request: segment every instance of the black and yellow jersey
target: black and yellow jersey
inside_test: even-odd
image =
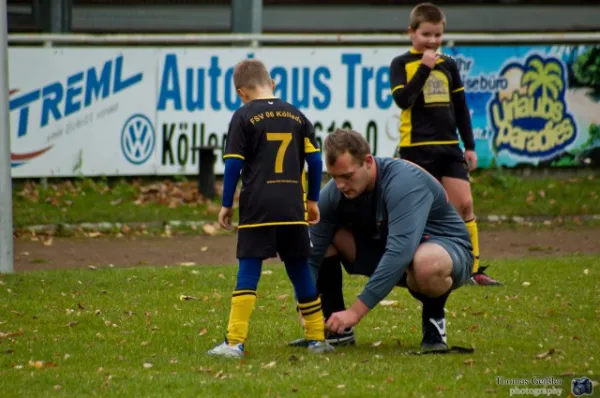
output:
[[[433,69],[421,63],[422,53],[412,49],[393,59],[390,68],[390,81],[392,94],[396,103],[402,110],[400,118],[400,140],[399,144],[400,148],[431,145],[456,145],[460,142],[457,133],[457,126],[466,149],[474,149],[474,142],[469,113],[464,94],[464,89],[456,63],[453,59],[441,54]]]
[[[239,201],[239,228],[279,225],[308,225],[305,214],[304,169],[306,154],[319,151],[312,125],[300,111],[286,102],[276,98],[253,100],[236,111],[231,120],[228,133],[224,159],[233,157],[245,160],[242,172],[242,184]]]

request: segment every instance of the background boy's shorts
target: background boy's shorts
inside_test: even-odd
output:
[[[349,261],[341,256],[341,261],[348,274],[365,276],[370,277],[374,272],[385,251],[385,242],[361,237],[354,234],[356,251],[356,258],[353,263]],[[426,239],[424,236],[420,243],[434,243],[443,247],[449,254],[452,259],[452,271],[451,275],[453,282],[452,288],[455,289],[468,281],[470,277],[474,259],[471,251],[448,238],[428,236]],[[399,286],[406,287],[406,272],[397,284]]]
[[[449,145],[440,146],[433,145],[429,146],[423,146],[399,148],[397,150],[395,156],[416,164],[423,168],[441,182],[442,177],[456,178],[469,181],[468,169],[468,165],[464,157],[464,154],[458,145]]]
[[[241,258],[250,257],[264,259],[276,257],[278,253],[281,260],[300,258],[307,258],[310,253],[310,244],[308,226],[304,225],[278,225],[276,226],[264,226],[238,229],[237,252],[237,259]]]

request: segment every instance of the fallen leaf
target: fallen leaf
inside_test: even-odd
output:
[[[583,273],[585,274],[583,275],[589,275],[589,269],[585,268],[587,269],[584,269]]]
[[[62,389],[62,386],[60,385],[55,385],[53,386],[54,390],[58,391]]]
[[[206,328],[202,328],[199,333],[199,336],[202,336],[207,333],[207,329]]]
[[[194,262],[180,262],[179,265],[187,267],[191,266],[195,266],[197,264]]]
[[[145,369],[149,369],[153,367],[154,366],[150,363],[144,363],[143,366]]]
[[[278,300],[284,300],[288,298],[289,296],[289,294],[282,294],[284,295],[280,295],[275,298]]]
[[[199,298],[193,296],[181,295],[180,296],[180,301],[197,300],[199,300]]]
[[[91,238],[95,238],[101,236],[101,233],[97,231],[93,231],[95,232],[89,232],[87,236]]]
[[[204,247],[201,247],[200,251],[202,252],[206,252],[208,249],[208,247],[206,246],[202,246]]]
[[[53,237],[48,238],[47,240],[43,241],[43,245],[46,246],[52,246],[53,244]]]
[[[210,236],[215,236],[217,233],[217,229],[214,225],[210,224],[204,224],[202,228],[204,233]]]
[[[342,389],[346,387],[345,386],[344,384],[340,384],[336,386],[338,389]]]
[[[30,360],[29,363],[29,365],[37,369],[40,369],[44,367],[44,361],[39,361],[41,360],[35,361]]]
[[[273,361],[267,364],[262,366],[263,370],[264,369],[274,368],[276,364],[276,361]]]
[[[381,341],[377,341],[372,344],[373,347],[377,347],[381,345],[382,342]]]
[[[79,323],[75,321],[70,321],[72,322],[68,322],[65,326],[72,327],[76,326]]]
[[[464,364],[468,366],[473,366],[474,362],[474,359],[468,359],[464,361]]]
[[[531,285],[531,283],[527,281],[523,282],[522,285],[523,287],[527,287]]]
[[[553,347],[546,352],[538,354],[536,356],[537,359],[542,359],[547,357],[553,354],[554,354],[555,350]]]
[[[270,275],[274,273],[270,270],[265,270],[264,272],[263,270],[261,274],[264,275]]]
[[[398,301],[396,300],[381,300],[379,304],[383,306],[396,306],[398,303]]]

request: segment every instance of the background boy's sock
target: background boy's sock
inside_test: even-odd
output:
[[[467,228],[471,239],[473,250],[474,260],[472,269],[472,273],[476,273],[479,269],[480,260],[479,259],[480,254],[479,250],[478,229],[475,218],[465,222]]]

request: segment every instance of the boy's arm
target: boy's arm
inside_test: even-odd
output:
[[[305,118],[304,139],[304,150],[306,157],[306,161],[308,165],[308,179],[307,200],[311,201],[318,202],[322,177],[322,169],[323,169],[321,153],[315,136],[313,124],[309,120]]]
[[[243,126],[242,119],[237,112],[235,113],[230,123],[227,136],[226,150],[223,156],[225,163],[223,190],[222,206],[226,208],[232,208],[235,192],[241,171],[244,163],[246,150],[246,138],[243,132]]]
[[[421,63],[411,80],[407,82],[405,63],[402,57],[396,57],[392,62],[390,66],[390,79],[391,91],[395,102],[401,109],[407,109],[413,105],[423,88],[426,81],[432,69]]]
[[[475,149],[475,145],[471,121],[470,111],[467,105],[464,88],[457,65],[453,60],[449,59],[449,62],[452,78],[451,96],[458,130],[465,147],[465,150],[474,151]]]

